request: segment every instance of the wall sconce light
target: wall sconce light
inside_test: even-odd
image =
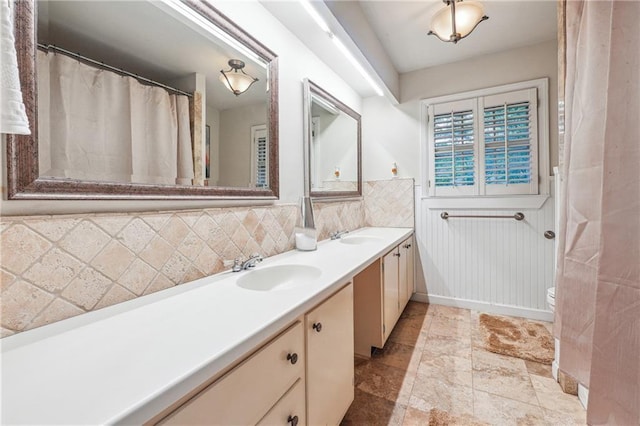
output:
[[[484,10],[482,4],[474,1],[452,0],[443,0],[446,6],[435,13],[431,21],[431,29],[427,34],[434,35],[442,41],[456,43],[460,40],[466,37],[483,21],[489,19],[484,14]]]
[[[252,84],[258,81],[258,78],[255,78],[245,73],[243,69],[245,65],[243,61],[236,59],[231,59],[227,62],[230,67],[228,71],[221,70],[219,80],[233,93],[238,96],[248,90]]]

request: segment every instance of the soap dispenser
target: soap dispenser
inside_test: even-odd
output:
[[[303,196],[301,199],[301,219],[299,224],[295,228],[295,244],[297,249],[303,251],[311,251],[317,249],[317,233],[315,227],[313,208],[311,198],[307,196]]]

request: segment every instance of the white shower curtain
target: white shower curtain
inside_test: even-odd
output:
[[[566,2],[566,127],[565,134],[563,203],[559,244],[555,335],[560,338],[560,368],[589,388],[588,424],[640,425],[640,84],[640,2],[571,0]]]
[[[40,176],[51,176],[86,180],[159,184],[191,183],[194,167],[189,122],[189,104],[187,96],[169,94],[165,89],[141,84],[133,78],[121,76],[113,72],[92,67],[64,55],[37,50],[39,114],[39,156]]]

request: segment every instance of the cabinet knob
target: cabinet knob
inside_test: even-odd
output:
[[[318,332],[321,332],[322,328],[322,325],[319,321],[318,323],[314,323],[312,326],[312,328]]]
[[[551,230],[548,230],[544,232],[544,237],[548,239],[554,239],[555,237],[555,232]]]
[[[406,244],[403,246],[405,249],[409,249],[411,246],[411,244]]]
[[[298,359],[298,357],[297,353],[292,353],[294,354],[289,353],[286,359],[292,363],[290,364],[296,364]]]
[[[290,415],[289,414],[287,421],[287,422],[291,424],[291,426],[297,426],[299,419],[297,415],[292,416]]]

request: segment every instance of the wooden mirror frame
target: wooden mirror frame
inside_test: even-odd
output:
[[[38,152],[38,138],[36,52],[36,34],[37,24],[35,0],[14,0],[14,27],[21,87],[27,115],[32,131],[32,135],[7,135],[7,149],[8,199],[213,199],[279,199],[278,139],[278,58],[275,54],[207,2],[198,0],[180,0],[259,56],[268,63],[267,72],[269,76],[268,116],[269,152],[269,189],[202,186],[183,186],[87,181],[72,179],[39,177]]]
[[[303,80],[304,90],[303,88],[304,96],[303,102],[304,106],[304,157],[305,195],[310,196],[315,199],[333,199],[358,198],[362,196],[362,165],[361,134],[361,115],[359,114],[309,79]],[[315,95],[328,101],[341,111],[350,116],[357,122],[357,191],[312,191],[311,186],[311,167],[310,160],[312,121],[311,111],[312,95]]]

